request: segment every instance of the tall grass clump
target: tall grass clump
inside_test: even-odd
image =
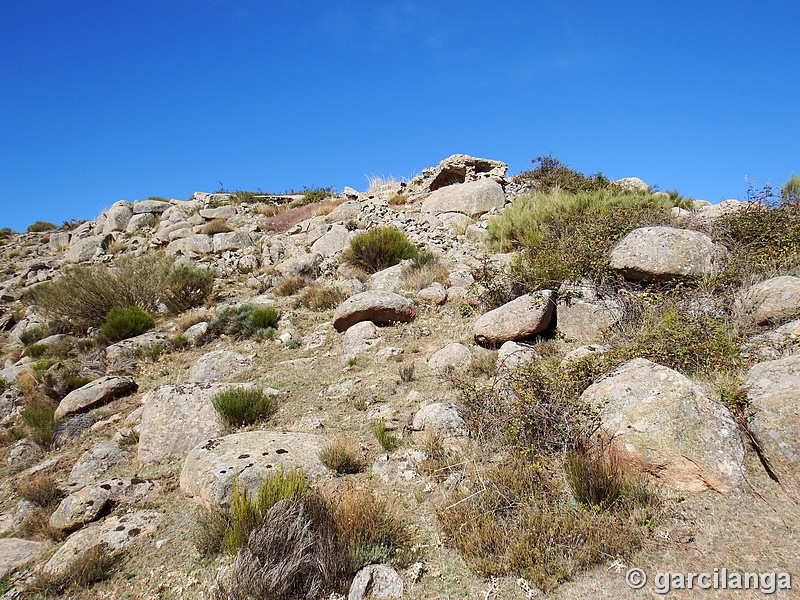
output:
[[[621,238],[635,228],[646,225],[665,224],[671,221],[670,210],[674,201],[639,192],[618,193],[610,190],[568,192],[554,189],[516,198],[509,207],[489,222],[487,230],[489,242],[495,249],[506,252],[516,250],[520,252],[512,268],[512,275],[525,283],[527,289],[546,288],[564,280],[587,278],[600,282],[613,279],[615,274],[610,267],[610,251]]]
[[[274,404],[272,398],[259,389],[243,387],[236,387],[216,394],[211,401],[213,406],[226,426],[233,428],[251,424],[259,420],[269,418],[274,412]]]
[[[153,328],[155,321],[152,315],[145,311],[135,306],[128,306],[130,307],[120,308],[115,307],[110,309],[102,325],[100,326],[99,331],[102,337],[110,342],[114,342],[125,339],[137,336]]]
[[[36,443],[45,448],[49,448],[52,442],[56,426],[56,421],[54,416],[56,405],[51,401],[38,397],[33,397],[27,402],[26,406],[21,412],[21,416],[25,425],[29,428],[31,437]]]
[[[399,263],[403,260],[414,257],[418,251],[402,232],[391,226],[378,226],[368,231],[358,234],[351,239],[349,248],[346,249],[342,255],[342,260],[364,269],[369,273],[374,273]]]
[[[246,304],[238,306],[225,308],[218,312],[209,325],[208,334],[214,337],[223,334],[232,336],[247,337],[259,340],[271,338],[275,331],[275,326],[279,318],[279,314],[276,308]]]
[[[202,305],[210,295],[213,290],[214,281],[216,273],[214,269],[201,267],[190,264],[177,264],[172,268],[167,277],[167,292],[164,302],[170,312],[174,314],[178,314],[195,307]]]

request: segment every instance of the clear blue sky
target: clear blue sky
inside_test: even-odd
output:
[[[257,189],[272,191],[320,186],[367,188],[366,174],[408,177],[456,152],[506,161],[512,174],[526,169],[532,156],[551,153],[577,169],[618,178],[630,176],[712,202],[746,195],[745,175],[778,184],[800,168],[800,2],[625,1],[497,2],[456,1],[154,0],[1,0],[0,5],[0,186],[0,226],[21,230],[36,220],[92,219],[115,201],[156,195],[184,199],[194,191]]]

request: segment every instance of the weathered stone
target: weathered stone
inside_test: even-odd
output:
[[[590,344],[588,345],[584,345],[567,352],[561,362],[561,366],[565,366],[571,363],[590,356],[597,355],[601,355],[607,352],[609,350],[606,346],[599,344]]]
[[[619,299],[602,296],[594,286],[588,283],[564,283],[560,289],[556,309],[557,329],[565,339],[583,342],[590,342],[601,341],[605,332],[620,321],[624,315],[624,305]]]
[[[56,419],[60,419],[69,414],[85,411],[105,403],[116,397],[138,389],[135,381],[129,377],[105,376],[94,380],[71,392],[61,400],[54,414]]]
[[[800,466],[800,378],[800,353],[786,358],[759,363],[749,370],[745,383],[753,413],[748,419],[749,428],[758,441],[762,453],[783,485],[789,486],[796,492],[800,491],[797,479]]]
[[[555,293],[551,290],[542,290],[528,295],[521,296],[502,306],[486,313],[477,319],[472,327],[472,334],[476,342],[483,344],[501,344],[507,341],[523,339],[544,331],[550,324],[555,304]]]
[[[774,360],[787,357],[800,352],[800,319],[785,324],[771,331],[756,335],[748,339],[742,346],[742,356],[747,359],[756,358],[760,360]]]
[[[631,192],[636,191],[649,191],[650,187],[641,179],[636,177],[629,177],[614,181],[614,184],[623,190]]]
[[[106,214],[106,221],[104,227],[104,234],[120,231],[125,231],[133,215],[132,204],[124,199],[113,204]]]
[[[472,359],[472,355],[469,349],[461,343],[453,342],[434,353],[429,359],[427,364],[436,374],[444,375],[456,369],[464,369],[468,368]]]
[[[10,448],[7,459],[7,464],[12,472],[23,470],[33,465],[40,460],[44,453],[41,447],[30,439],[24,438],[14,443]]]
[[[138,460],[142,463],[147,463],[178,455],[191,449],[202,440],[218,436],[224,431],[224,426],[211,402],[212,398],[218,393],[241,386],[240,384],[222,383],[188,383],[162,385],[149,392],[143,399],[145,409],[142,415],[138,448]]]
[[[411,191],[432,192],[444,187],[459,183],[463,184],[488,178],[498,182],[502,181],[507,170],[507,165],[499,161],[477,158],[462,154],[454,154],[440,162],[436,167],[426,168],[420,174],[409,181],[406,187]]]
[[[22,539],[9,537],[7,538],[0,538],[0,578],[4,577],[18,568],[23,566],[38,557],[45,549],[43,543]]]
[[[350,587],[347,600],[403,600],[404,591],[403,579],[392,566],[380,564],[372,564],[361,569],[356,575]]]
[[[416,431],[426,431],[434,433],[443,438],[459,438],[467,437],[469,433],[466,423],[461,416],[457,407],[452,403],[434,402],[424,406],[415,414],[412,424],[412,429]]]
[[[200,216],[207,220],[218,219],[227,219],[236,216],[237,212],[236,207],[230,204],[214,208],[201,209],[199,212]]]
[[[376,325],[370,321],[362,321],[353,325],[345,331],[343,338],[342,347],[343,360],[346,361],[355,357],[362,352],[375,345],[380,339],[379,331]]]
[[[49,245],[51,249],[55,251],[59,251],[64,249],[68,247],[70,242],[71,234],[67,232],[52,232],[49,237]]]
[[[219,253],[228,250],[240,250],[253,245],[253,237],[251,233],[244,229],[239,229],[231,232],[220,233],[213,236],[213,248],[214,252]]]
[[[70,473],[67,486],[68,490],[73,491],[100,481],[105,478],[106,472],[114,465],[126,460],[131,457],[130,453],[120,448],[116,442],[110,441],[95,445],[80,456]]]
[[[94,256],[103,252],[103,247],[107,236],[97,235],[73,241],[64,256],[64,263],[78,263],[87,261],[93,258]]]
[[[455,212],[464,214],[470,217],[476,217],[492,210],[502,208],[505,203],[505,196],[501,185],[494,181],[488,179],[444,187],[432,193],[427,197],[420,208],[424,212],[437,215],[442,213]]]
[[[125,231],[128,233],[133,233],[157,223],[157,216],[151,213],[142,213],[140,214],[136,214],[132,216],[127,225]]]
[[[346,223],[349,221],[357,219],[360,211],[360,203],[354,200],[349,200],[335,207],[329,214],[324,217],[324,221],[329,224],[334,223]]]
[[[439,305],[443,304],[447,301],[448,293],[443,285],[437,282],[434,282],[429,285],[418,292],[419,298],[435,305]]]
[[[136,540],[153,533],[164,516],[160,513],[149,509],[106,518],[102,523],[93,524],[71,535],[42,568],[42,574],[55,578],[62,577],[77,565],[83,562],[88,553],[95,551],[99,547],[103,547],[108,556],[113,556],[123,550]]]
[[[136,214],[149,213],[160,214],[169,209],[172,205],[168,202],[153,200],[146,200],[144,201],[135,201],[133,205],[133,213]]]
[[[397,322],[408,322],[416,316],[416,306],[414,302],[401,295],[389,292],[367,291],[350,297],[337,308],[333,318],[333,324],[337,331],[344,331],[356,323],[363,321],[372,321],[373,323],[386,324]]]
[[[218,350],[207,353],[190,369],[189,376],[189,382],[212,382],[229,377],[245,369],[252,365],[252,361],[241,354],[237,352],[226,350]]]
[[[742,303],[745,309],[757,324],[763,324],[800,314],[800,277],[788,276],[781,276],[772,278],[749,287],[744,293]]]
[[[70,440],[81,435],[84,432],[91,428],[95,424],[95,419],[85,414],[76,414],[59,420],[53,433],[52,444],[55,449],[59,449],[65,447]]]
[[[186,457],[180,476],[180,487],[183,492],[209,508],[228,505],[234,482],[239,486],[247,489],[251,496],[255,496],[262,481],[282,468],[298,468],[314,479],[326,475],[326,468],[320,460],[318,455],[327,438],[316,434],[269,431],[250,431],[207,440],[194,447]]]
[[[627,279],[635,281],[664,281],[680,279],[700,279],[713,276],[720,271],[727,253],[725,248],[715,243],[706,234],[696,231],[660,226],[639,228],[632,231],[619,242],[611,252],[611,266],[618,271]]]
[[[302,254],[291,257],[276,266],[276,270],[285,278],[294,277],[302,275],[311,276],[315,276],[318,272],[319,266],[323,258],[321,254],[315,253],[309,254]]]
[[[328,399],[339,399],[347,397],[353,393],[357,385],[361,382],[361,378],[348,378],[330,385],[323,389],[319,394],[320,397]]]
[[[404,264],[399,264],[381,270],[371,275],[367,283],[368,290],[386,292],[395,292],[400,289]]]
[[[334,224],[331,229],[316,240],[311,246],[311,251],[325,256],[333,256],[338,254],[348,248],[351,240],[355,234],[342,225]]]
[[[208,322],[202,321],[204,322],[197,323],[189,327],[184,333],[190,343],[197,344],[203,338],[207,331],[209,326]]]
[[[709,489],[725,492],[743,482],[742,466],[744,451],[736,423],[726,408],[708,398],[697,385],[676,371],[639,357],[626,363],[609,376],[590,386],[581,397],[581,401],[599,407],[602,431],[609,435],[614,445],[641,465],[644,471],[657,477],[667,485],[677,490],[698,491]]]
[[[212,236],[203,234],[195,234],[190,236],[172,241],[167,245],[166,252],[173,254],[208,254],[212,253],[214,249],[212,240]]]
[[[49,522],[50,527],[59,531],[71,531],[97,519],[104,513],[109,505],[129,505],[157,498],[160,487],[157,483],[136,478],[119,478],[110,480],[94,485],[85,487],[63,499],[51,516]]]
[[[498,370],[509,370],[538,358],[539,356],[535,349],[530,346],[511,341],[506,341],[499,347],[497,358]]]
[[[107,347],[105,351],[107,361],[112,364],[121,358],[127,355],[132,355],[139,351],[147,351],[157,346],[161,346],[165,350],[171,348],[171,343],[167,334],[162,332],[149,332],[118,342]]]

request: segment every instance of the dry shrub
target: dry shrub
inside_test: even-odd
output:
[[[209,235],[223,233],[231,232],[235,230],[228,224],[226,219],[220,218],[215,218],[206,223],[200,228],[199,233]]]
[[[42,473],[38,473],[32,476],[24,478],[17,483],[16,490],[21,497],[34,503],[43,508],[51,508],[61,499],[62,495],[56,484],[55,478],[50,474]]]
[[[605,510],[578,504],[570,504],[558,479],[545,464],[513,459],[483,472],[476,470],[469,475],[469,489],[455,493],[437,511],[443,530],[471,568],[482,575],[519,575],[532,581],[546,592],[591,565],[615,556],[628,554],[639,547],[643,540],[642,526],[652,515],[651,497],[644,498],[645,504],[638,504],[640,499],[618,501]]]
[[[469,366],[469,372],[475,375],[482,375],[488,377],[493,377],[497,372],[497,362],[498,352],[494,350],[482,348],[472,348],[472,359]]]
[[[408,202],[408,195],[406,194],[399,193],[394,195],[388,199],[388,204],[393,206],[404,205]]]
[[[274,286],[273,291],[275,295],[280,297],[293,295],[308,285],[308,281],[303,275],[295,275],[297,276],[285,277]]]
[[[301,221],[314,217],[316,212],[326,206],[334,207],[337,204],[333,201],[323,201],[316,203],[287,209],[273,216],[264,218],[259,226],[262,231],[271,232],[283,232],[289,229]]]
[[[403,269],[401,280],[401,284],[404,289],[412,291],[418,291],[423,289],[435,282],[437,282],[445,286],[449,284],[448,280],[449,272],[448,268],[437,260],[433,259],[425,264],[418,266],[413,262]]]
[[[350,245],[342,254],[342,260],[362,268],[371,274],[400,263],[402,260],[414,257],[418,254],[418,249],[407,238],[403,232],[391,226],[379,226],[362,233],[355,235],[350,241]]]
[[[368,564],[390,562],[402,565],[407,564],[412,555],[410,549],[413,543],[413,536],[407,525],[396,517],[386,501],[378,498],[370,491],[355,489],[344,492],[333,504],[333,519],[340,537],[347,564],[347,571],[354,572]]]
[[[177,326],[181,331],[185,331],[195,324],[203,322],[210,322],[214,316],[213,312],[207,309],[199,309],[183,316],[176,321]]]
[[[414,379],[415,371],[415,367],[414,363],[407,363],[399,366],[398,371],[401,382],[406,383],[411,383]]]
[[[304,306],[312,310],[327,310],[335,308],[345,300],[347,296],[345,292],[340,288],[336,286],[327,285],[317,282],[313,282],[310,286],[306,287],[298,301],[298,306]]]
[[[226,533],[231,525],[228,515],[218,510],[200,509],[195,518],[195,526],[193,533],[192,540],[195,548],[201,556],[206,557],[221,553],[225,550],[224,543]]]
[[[328,443],[320,450],[319,455],[320,460],[330,469],[338,474],[352,474],[361,472],[365,466],[359,455],[358,448],[351,442],[342,437],[338,437]]]
[[[104,542],[91,548],[78,560],[72,566],[63,577],[62,584],[66,587],[75,586],[85,588],[95,583],[109,579],[115,568],[124,558],[124,554],[118,553],[111,553]]]
[[[256,213],[267,217],[271,217],[276,215],[283,211],[286,207],[271,203],[266,204],[259,204],[253,209]]]
[[[431,477],[438,481],[446,479],[453,471],[453,469],[456,465],[463,464],[461,455],[457,452],[446,447],[443,443],[441,435],[432,431],[427,431],[423,433],[417,447],[425,453],[426,457],[417,464],[416,468],[420,474]]]

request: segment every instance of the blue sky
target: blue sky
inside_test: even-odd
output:
[[[787,2],[584,1],[538,2],[417,1],[151,0],[82,1],[0,0],[0,183],[0,226],[22,231],[35,220],[92,219],[118,199],[141,199],[154,195],[183,199],[195,191],[238,190],[282,191],[320,186],[367,188],[366,175],[408,177],[456,152],[508,162],[512,174],[526,169],[533,156],[550,153],[583,172],[601,171],[613,179],[631,176],[708,201],[745,197],[746,176],[779,185],[800,168],[800,97],[799,4]]]

